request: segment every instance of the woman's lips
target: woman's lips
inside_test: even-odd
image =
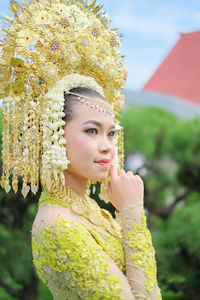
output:
[[[110,165],[110,163],[106,163],[96,162],[94,162],[102,166],[109,167]]]
[[[94,162],[102,166],[109,168],[110,166],[110,160],[108,159],[103,159],[105,160],[96,161]]]

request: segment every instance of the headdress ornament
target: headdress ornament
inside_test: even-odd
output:
[[[86,87],[98,92],[108,100],[111,110],[115,110],[115,122],[120,129],[119,117],[124,97],[120,90],[124,88],[126,77],[126,68],[122,63],[122,57],[120,53],[120,34],[114,29],[110,29],[110,21],[108,16],[102,9],[101,5],[95,7],[95,2],[68,0],[23,0],[21,4],[13,0],[10,4],[10,10],[13,16],[6,16],[2,18],[4,24],[2,28],[4,35],[0,42],[1,51],[0,66],[0,96],[3,100],[2,106],[3,114],[3,127],[2,136],[3,148],[2,152],[3,170],[1,181],[1,185],[8,193],[11,188],[17,193],[18,188],[18,177],[23,176],[22,194],[26,197],[30,189],[35,195],[38,190],[40,179],[42,187],[51,192],[65,191],[65,182],[63,170],[67,169],[68,161],[66,155],[66,141],[63,137],[64,132],[63,127],[65,123],[63,119],[64,93],[75,87]],[[120,167],[123,167],[123,140],[122,129],[121,134],[117,135],[116,140],[118,147],[117,159]],[[101,184],[101,193],[105,193],[107,180]],[[10,186],[10,178],[12,174],[12,181]]]

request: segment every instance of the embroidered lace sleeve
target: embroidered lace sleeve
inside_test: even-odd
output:
[[[123,230],[123,242],[126,258],[126,276],[128,280],[131,287],[133,293],[136,299],[158,300],[162,299],[161,295],[160,290],[157,284],[157,269],[155,257],[155,251],[152,244],[152,240],[151,235],[146,225],[146,219],[144,209],[141,207],[135,207],[130,205],[119,213],[120,212],[116,212],[116,218],[121,225]]]
[[[125,300],[133,300],[135,299],[132,293],[130,286],[126,277],[112,260],[108,256],[103,249],[93,237],[87,227],[83,224],[74,220],[70,220],[69,216],[60,216],[56,218],[56,208],[44,208],[39,220],[34,225],[37,230],[32,231],[32,245],[33,261],[39,276],[46,284],[52,292],[54,300],[70,300],[89,299],[96,300],[100,299]],[[49,211],[52,210],[54,215]]]

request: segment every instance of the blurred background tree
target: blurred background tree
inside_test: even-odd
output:
[[[145,189],[145,204],[148,226],[151,232],[158,265],[158,279],[164,300],[179,299],[183,300],[199,299],[200,290],[198,279],[200,275],[200,221],[199,217],[200,201],[200,187],[199,183],[200,167],[200,118],[189,120],[180,120],[170,113],[155,107],[134,107],[122,112],[122,126],[124,126],[125,140],[125,169],[138,174],[143,178]],[[37,210],[37,203],[42,189],[33,197],[30,193],[25,200],[19,191],[15,194],[12,190],[7,195],[4,190],[0,189],[0,203],[1,207],[0,214],[0,284],[0,300],[23,299],[34,299],[51,300],[52,296],[48,290],[37,277],[32,263],[31,244],[31,237],[30,232],[33,220]],[[100,206],[106,208],[114,215],[114,208],[110,203],[107,205],[97,199]],[[22,179],[18,188],[21,190]],[[92,195],[95,199],[97,195]]]

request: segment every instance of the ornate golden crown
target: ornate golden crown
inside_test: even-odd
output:
[[[102,5],[95,6],[96,1],[89,2],[83,0],[79,1],[71,0],[24,0],[22,5],[13,0],[10,4],[10,10],[13,15],[3,17],[4,24],[2,28],[4,35],[0,42],[2,53],[0,60],[0,96],[3,100],[3,149],[2,153],[3,167],[3,172],[0,185],[8,192],[11,188],[8,177],[13,173],[12,186],[16,193],[18,189],[18,176],[23,176],[23,185],[22,192],[25,198],[30,189],[34,194],[38,191],[39,173],[42,185],[50,191],[55,191],[64,187],[64,176],[62,170],[67,168],[66,150],[64,146],[66,142],[63,137],[63,91],[78,86],[88,87],[97,91],[104,95],[114,110],[116,123],[119,124],[119,117],[124,97],[121,91],[124,87],[126,76],[126,68],[122,63],[122,57],[120,53],[120,35],[116,29],[110,29],[110,20],[106,13],[102,11]],[[119,162],[123,165],[123,143],[121,135],[118,139],[119,153]],[[57,151],[60,151],[60,162],[53,163]],[[56,137],[52,146],[52,136]]]

